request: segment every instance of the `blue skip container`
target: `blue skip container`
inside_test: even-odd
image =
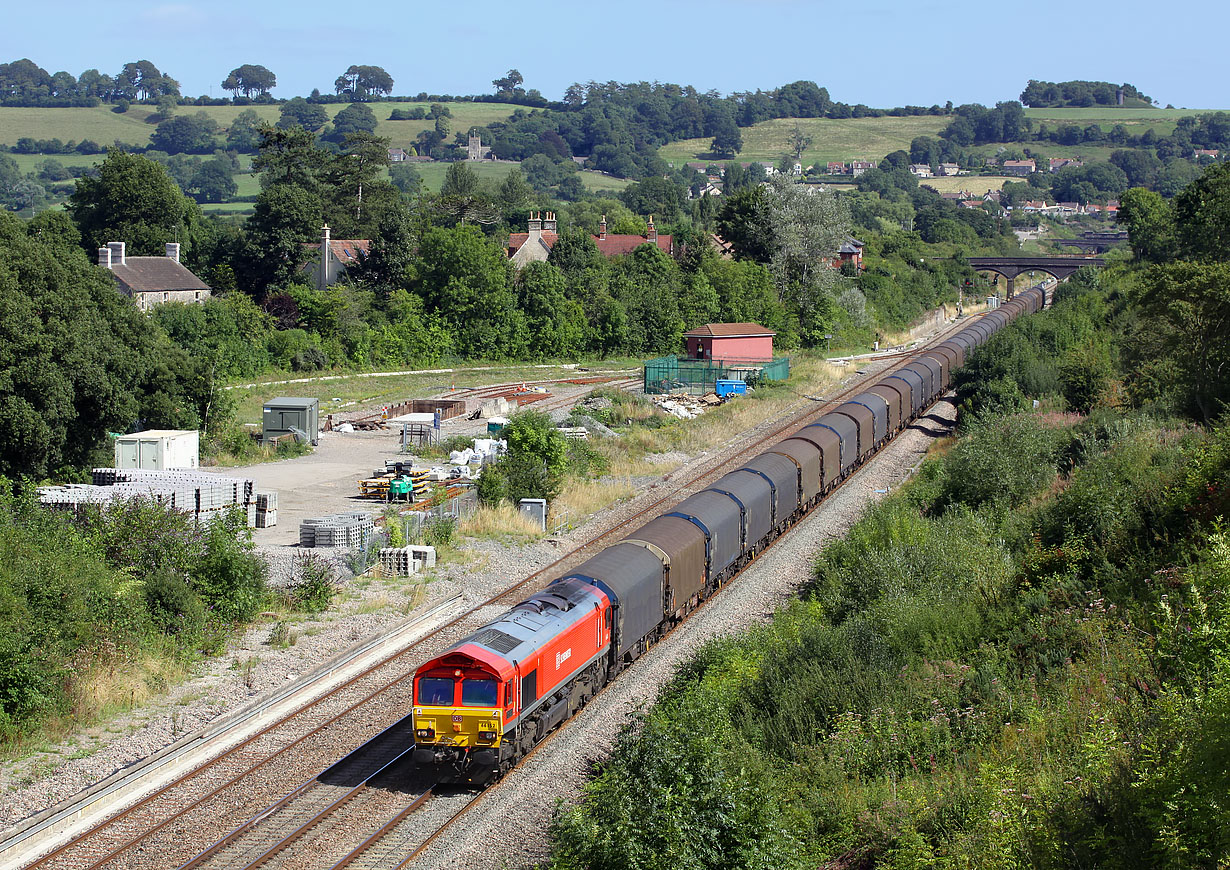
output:
[[[746,395],[747,390],[747,385],[743,380],[735,379],[718,379],[715,383],[715,391],[718,397],[725,399],[732,396]]]

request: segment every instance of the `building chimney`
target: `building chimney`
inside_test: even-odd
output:
[[[111,257],[111,249],[108,247],[100,247],[98,250],[98,265],[110,269],[112,264]]]
[[[557,232],[557,222],[555,213],[551,212],[547,212],[547,216],[543,224],[543,230],[546,232]]]
[[[126,262],[125,249],[127,245],[123,242],[108,242],[107,245],[111,252],[111,261],[112,265],[118,265],[125,266]]]
[[[648,218],[646,237],[648,241],[657,243],[657,231],[653,221],[652,214]]]
[[[178,263],[180,260],[180,243],[166,243],[165,245],[166,257],[173,260]]]
[[[541,213],[537,213],[531,212],[530,215],[527,226],[528,230],[531,234],[541,232],[543,227],[542,224]]]
[[[606,216],[604,213],[601,217],[599,228],[599,240],[606,240],[607,236],[607,225]]]
[[[330,227],[325,223],[322,227],[320,258],[317,273],[317,289],[323,291],[327,289],[329,281],[330,235]]]

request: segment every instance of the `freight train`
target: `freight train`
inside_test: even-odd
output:
[[[1020,314],[1037,312],[1046,302],[1043,288],[1034,287],[977,319],[949,339],[913,357],[909,363],[737,468],[562,576],[416,671],[413,689],[414,763],[443,782],[484,785],[494,781],[739,571],[947,390],[952,374],[976,347]]]

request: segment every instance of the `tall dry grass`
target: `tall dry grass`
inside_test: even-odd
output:
[[[508,504],[502,504],[498,506],[481,506],[473,513],[461,521],[457,529],[464,536],[516,542],[527,542],[541,538],[545,534],[540,527],[519,512],[516,507]]]

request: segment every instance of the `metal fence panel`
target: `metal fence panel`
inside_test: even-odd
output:
[[[683,393],[702,395],[714,391],[718,379],[736,379],[752,382],[757,380],[782,381],[789,379],[790,357],[782,357],[770,361],[694,359],[675,357],[662,357],[647,361],[644,366],[644,392],[656,394]]]

